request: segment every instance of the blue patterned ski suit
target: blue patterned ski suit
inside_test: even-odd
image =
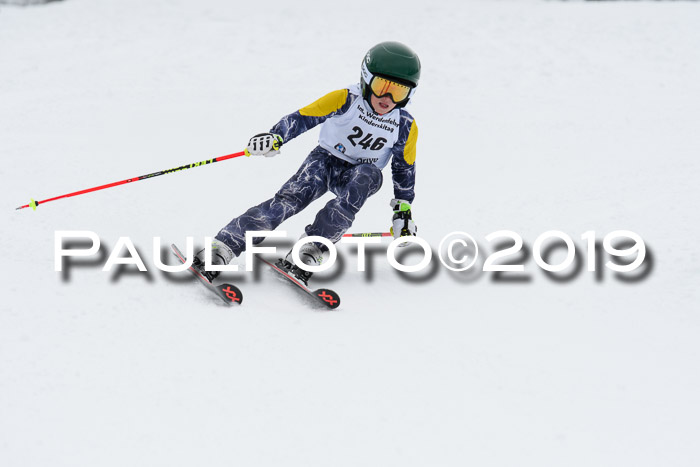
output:
[[[279,190],[274,196],[233,219],[215,237],[230,247],[237,257],[245,250],[245,232],[255,230],[274,230],[285,220],[299,212],[328,191],[336,195],[317,214],[314,221],[304,229],[308,236],[318,235],[337,243],[352,224],[357,213],[369,197],[380,189],[383,179],[381,169],[391,161],[395,197],[410,202],[414,200],[416,127],[413,117],[404,109],[395,109],[383,116],[378,116],[359,94],[359,87],[353,86],[328,94],[310,105],[282,118],[269,132],[283,136],[285,144],[295,137],[323,122],[319,144],[308,156],[297,171]],[[255,238],[254,243],[261,243],[264,238]]]

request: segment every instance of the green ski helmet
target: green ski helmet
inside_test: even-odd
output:
[[[418,56],[410,48],[399,42],[388,41],[377,44],[368,51],[363,60],[361,68],[361,88],[364,99],[369,103],[372,92],[379,97],[389,95],[398,108],[404,107],[413,95],[419,82],[421,66]],[[400,86],[394,86],[384,80],[388,80]]]

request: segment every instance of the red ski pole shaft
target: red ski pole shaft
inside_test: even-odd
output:
[[[30,207],[35,211],[37,206],[48,202],[80,195],[113,187],[142,180],[148,179],[165,174],[172,173],[209,164],[226,160],[245,155],[245,151],[231,154],[210,159],[156,172],[115,182],[74,192],[39,201],[32,199],[30,203],[16,208],[18,210]]]

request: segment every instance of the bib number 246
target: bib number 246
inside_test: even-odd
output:
[[[349,135],[347,138],[353,146],[361,146],[363,149],[378,150],[382,149],[387,141],[388,140],[382,137],[373,138],[372,132],[365,135],[360,127],[356,126],[353,129],[353,134]]]

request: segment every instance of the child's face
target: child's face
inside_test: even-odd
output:
[[[389,96],[385,96],[380,98],[371,93],[370,102],[372,107],[377,114],[382,115],[392,111],[396,106]]]

